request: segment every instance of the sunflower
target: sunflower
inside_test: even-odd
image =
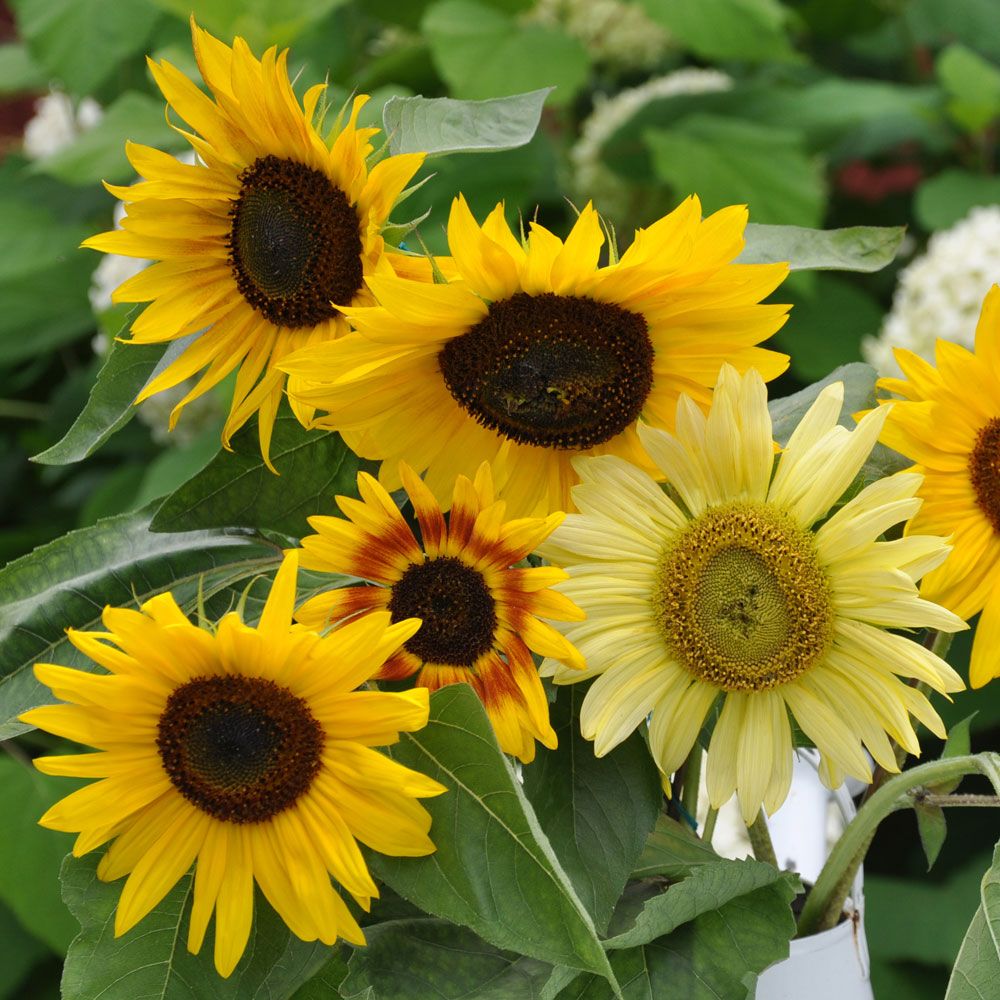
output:
[[[421,284],[384,274],[366,279],[380,306],[346,310],[358,333],[335,343],[309,347],[282,362],[292,399],[329,411],[315,425],[340,430],[351,448],[364,457],[384,460],[379,477],[386,489],[398,489],[397,459],[423,472],[434,497],[446,504],[457,474],[472,475],[482,460],[496,462],[498,491],[512,516],[530,516],[571,509],[570,487],[578,480],[571,461],[578,455],[615,454],[652,470],[635,431],[640,417],[654,426],[671,427],[677,395],[682,391],[707,408],[718,369],[725,360],[775,378],[787,365],[787,356],[754,346],[783,326],[788,306],[758,304],[787,274],[786,264],[742,265],[730,263],[742,250],[747,211],[741,206],[728,207],[703,220],[699,200],[693,196],[648,229],[638,231],[630,248],[615,264],[597,267],[604,237],[598,215],[590,205],[582,211],[565,243],[534,222],[525,246],[514,238],[499,204],[480,228],[460,195],[449,213],[448,238],[458,279],[442,284]]]
[[[889,735],[913,755],[921,750],[908,715],[944,736],[941,720],[922,693],[899,678],[916,678],[939,692],[959,691],[964,684],[945,662],[918,643],[885,629],[926,627],[952,631],[966,627],[954,614],[918,597],[915,581],[945,558],[949,549],[941,538],[914,534],[896,541],[879,541],[881,533],[919,510],[920,475],[901,474],[872,483],[829,516],[862,467],[888,413],[875,410],[852,433],[837,423],[843,400],[843,383],[826,386],[800,423],[774,469],[771,425],[763,379],[753,370],[741,377],[728,365],[722,370],[708,417],[686,396],[679,401],[675,434],[640,426],[641,441],[680,499],[675,503],[645,472],[613,455],[579,460],[581,480],[573,498],[582,513],[570,516],[539,551],[564,565],[571,578],[557,588],[586,611],[586,622],[561,628],[588,661],[582,674],[548,661],[541,669],[561,684],[596,676],[582,703],[581,729],[603,756],[649,718],[649,747],[661,771],[668,776],[688,757],[711,708],[722,700],[708,752],[707,783],[712,807],[719,807],[737,791],[744,818],[751,822],[763,805],[770,814],[781,805],[789,789],[793,759],[791,717],[822,754],[821,775],[832,788],[847,774],[870,782],[870,765],[863,748],[886,770],[898,771]]]
[[[532,657],[532,650],[580,670],[584,663],[576,650],[560,633],[537,617],[569,622],[583,617],[571,600],[547,588],[567,577],[558,567],[513,567],[551,533],[564,514],[505,521],[505,503],[495,500],[490,467],[484,462],[473,481],[458,476],[447,524],[438,503],[418,476],[404,463],[398,469],[419,523],[421,541],[417,540],[388,493],[367,473],[358,475],[360,499],[336,498],[347,519],[314,516],[308,520],[317,533],[302,539],[301,565],[307,569],[356,575],[378,584],[343,587],[311,597],[296,613],[297,620],[312,628],[389,610],[393,622],[419,617],[423,624],[380,668],[378,679],[399,680],[414,676],[416,685],[433,690],[452,683],[468,682],[482,700],[502,749],[528,763],[535,757],[535,740],[552,749],[557,742],[549,720],[548,703]]]
[[[369,170],[366,163],[377,129],[357,127],[357,117],[368,97],[356,97],[347,120],[324,141],[315,112],[325,86],[310,87],[301,107],[288,79],[287,53],[269,49],[259,61],[239,36],[230,48],[192,22],[194,53],[211,98],[168,61],[148,64],[170,107],[198,134],[182,131],[202,162],[189,166],[152,147],[127,143],[128,160],[145,180],[131,187],[105,186],[127,205],[121,229],[93,236],[82,244],[103,252],[159,261],[116,288],[114,302],[151,302],[131,326],[131,343],[158,343],[195,337],[139,394],[136,403],[208,369],[170,414],[171,429],[185,406],[238,368],[231,407],[223,432],[223,444],[257,411],[261,451],[268,465],[270,440],[286,377],[275,366],[289,351],[334,338],[349,330],[341,307],[372,302],[363,280],[369,275],[401,274],[431,279],[426,260],[387,251],[380,233],[397,198],[422,162],[423,154],[391,155]],[[307,407],[294,407],[303,423],[312,415]]]
[[[975,635],[970,666],[970,686],[978,688],[1000,674],[1000,287],[994,285],[986,295],[975,335],[975,353],[943,339],[936,342],[936,368],[909,350],[897,349],[895,355],[905,377],[880,379],[878,386],[905,398],[893,401],[882,437],[884,443],[918,463],[913,469],[924,476],[918,494],[925,502],[907,529],[950,536],[952,550],[946,561],[922,580],[921,591],[928,599],[942,604],[966,619],[982,611]]]
[[[191,625],[168,592],[150,600],[138,611],[108,607],[102,616],[107,632],[68,632],[70,642],[109,674],[95,674],[48,664],[36,665],[35,675],[66,703],[25,712],[21,721],[97,749],[97,753],[39,758],[34,764],[46,774],[100,779],[57,802],[39,821],[46,828],[79,833],[72,853],[78,857],[113,839],[97,870],[104,882],[127,876],[117,908],[114,934],[123,935],[149,913],[197,860],[188,938],[189,951],[199,952],[211,914],[215,910],[215,966],[228,977],[243,954],[252,924],[254,881],[296,936],[331,944],[338,938],[364,945],[364,935],[330,880],[331,875],[366,911],[377,892],[357,843],[394,856],[422,856],[433,852],[429,814],[415,799],[445,792],[440,785],[370,749],[396,742],[400,731],[417,731],[428,721],[428,693],[420,689],[398,694],[356,690],[420,625],[414,618],[392,624],[384,612],[342,628],[334,641],[292,625],[297,559],[293,552],[281,564],[257,628],[245,626],[235,612],[225,615],[214,632]]]

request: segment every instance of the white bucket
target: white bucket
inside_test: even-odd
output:
[[[760,974],[755,994],[756,1000],[874,1000],[870,979],[870,964],[864,925],[863,868],[859,868],[845,907],[848,917],[832,929],[804,938],[791,941],[789,958],[775,964]],[[847,789],[841,787],[833,794],[846,823],[854,817],[856,810]],[[804,794],[803,801],[809,802],[810,817],[801,816],[804,829],[822,820],[825,826],[825,809],[820,813],[813,797]],[[796,771],[795,780],[799,782],[820,781],[813,770],[811,777]],[[776,851],[781,852],[781,846],[776,842]],[[787,815],[783,826],[788,829]]]

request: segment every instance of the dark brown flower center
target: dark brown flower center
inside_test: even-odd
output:
[[[833,610],[829,586],[809,535],[782,512],[760,505],[734,503],[706,510],[677,537],[661,559],[653,601],[657,622],[668,648],[692,674],[727,691],[761,691],[792,681],[813,666],[824,655],[832,638]]]
[[[995,532],[1000,534],[1000,417],[991,420],[982,428],[970,455],[969,466],[970,478],[977,502]]]
[[[468,332],[448,342],[438,357],[440,369],[449,392],[480,424],[522,444],[578,451],[609,441],[637,420],[652,386],[653,349],[644,317],[622,308],[583,297],[520,293],[490,305],[488,315]]]
[[[440,557],[424,563],[411,565],[393,587],[389,607],[393,622],[416,616],[422,620],[421,628],[404,646],[407,651],[426,662],[471,668],[476,660],[492,648],[497,624],[495,602],[481,573],[454,557]]]
[[[158,724],[157,745],[164,768],[177,790],[195,806],[219,820],[236,823],[262,822],[288,808],[307,791],[319,769],[325,735],[304,701],[270,680],[232,675],[195,678],[171,693]]]
[[[232,225],[228,241],[230,266],[239,291],[250,305],[276,325],[294,328],[313,326],[337,314],[334,304],[349,305],[363,282],[362,247],[358,214],[343,192],[322,173],[295,161],[268,156],[256,160],[240,174],[241,191],[231,210]]]

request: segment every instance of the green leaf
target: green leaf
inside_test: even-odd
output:
[[[337,948],[321,969],[299,988],[293,995],[292,1000],[330,1000],[344,996],[339,989],[348,972],[347,957],[350,953],[348,946]]]
[[[348,974],[339,987],[339,995],[347,1000],[364,1000],[372,996],[382,1000],[470,1000],[539,1000],[553,969],[544,963],[494,948],[469,930],[441,920],[418,919],[380,924],[365,930],[369,946],[353,950],[348,961]]]
[[[978,712],[973,712],[972,714],[949,727],[947,740],[941,754],[941,759],[964,756],[971,754],[971,725]],[[962,780],[961,777],[929,787],[930,791],[936,794],[950,794],[956,790]]]
[[[436,155],[458,152],[492,151],[516,148],[527,144],[536,132],[546,98],[552,91],[551,86],[527,93],[484,101],[462,101],[449,98],[393,97],[383,107],[383,125],[392,154],[419,152]]]
[[[570,102],[589,74],[589,59],[581,43],[556,28],[537,24],[521,24],[496,8],[471,0],[443,0],[428,9],[422,21],[422,28],[432,52],[435,65],[455,96],[475,100],[492,98],[552,87],[557,88],[549,101],[554,105],[564,105]]]
[[[916,217],[924,228],[931,231],[948,228],[963,218],[976,206],[987,206],[1000,203],[1000,177],[975,174],[968,171],[953,168],[944,171],[921,184],[916,193],[914,208]]]
[[[992,864],[982,879],[980,893],[980,904],[973,918],[958,955],[944,1000],[986,1000],[1000,995],[1000,843],[994,851]]]
[[[506,757],[501,753],[481,703],[468,685],[452,685],[432,694],[430,724],[418,733],[406,734],[392,750],[392,757],[448,786],[449,792],[424,802],[433,819],[431,834],[438,850],[427,858],[370,857],[371,868],[381,880],[424,911],[470,928],[492,945],[553,964],[565,965],[610,978],[608,963],[592,921],[538,823]]]
[[[790,270],[839,270],[861,272],[875,272],[887,266],[894,258],[905,233],[905,227],[854,227],[830,230],[818,230],[792,226],[775,226],[750,223],[745,229],[746,246],[737,261],[741,263],[757,263],[790,262]]]
[[[920,802],[918,798],[914,803],[914,808],[921,844],[927,860],[928,872],[933,866],[947,837],[947,824],[944,811],[940,806]]]
[[[114,913],[123,882],[103,883],[96,876],[98,851],[79,860],[68,856],[62,870],[63,898],[82,928],[67,954],[62,983],[62,1000],[136,1000],[139,996],[163,1000],[277,1000],[288,997],[326,962],[332,950],[317,942],[305,942],[295,937],[257,891],[253,926],[244,955],[229,979],[220,978],[213,965],[213,935],[211,929],[199,955],[191,956],[186,947],[188,916],[192,891],[192,876],[186,874],[149,915],[122,938],[114,938]]]
[[[636,733],[604,758],[595,757],[592,742],[584,739],[579,730],[579,710],[584,694],[576,684],[559,689],[555,703],[551,707],[551,721],[560,742],[556,750],[539,749],[537,760],[524,770],[524,791],[562,865],[599,930],[606,928],[614,906],[654,824],[663,798],[659,773],[640,734]]]
[[[93,453],[133,417],[135,398],[160,365],[161,360],[171,356],[170,350],[165,356],[163,344],[133,344],[114,339],[83,410],[60,441],[44,451],[32,457],[32,461],[48,465],[64,465],[79,462]],[[136,310],[132,309],[122,328],[123,334],[130,325]]]
[[[93,93],[108,78],[119,71],[124,60],[143,51],[159,15],[157,10],[146,0],[130,0],[125,5],[117,0],[12,0],[18,28],[34,60],[71,92],[80,96]]]
[[[318,514],[338,514],[333,498],[335,494],[357,496],[356,481],[358,470],[369,467],[351,452],[336,433],[304,430],[290,411],[284,410],[277,416],[271,444],[271,459],[280,476],[268,470],[261,455],[256,426],[245,427],[232,441],[233,452],[222,450],[204,469],[165,500],[152,521],[152,531],[165,532],[220,527],[253,527],[276,531],[296,537],[311,533],[306,518]]]
[[[671,879],[683,878],[697,867],[714,864],[722,860],[711,847],[699,838],[687,827],[662,814],[657,820],[654,830],[647,839],[642,853],[632,873],[633,879],[661,876]]]
[[[163,101],[138,92],[127,92],[109,106],[100,122],[77,137],[71,144],[34,164],[33,171],[47,174],[73,186],[91,186],[103,180],[124,184],[136,176],[125,155],[125,139],[167,150],[187,149],[189,144],[165,121]]]
[[[939,53],[935,65],[936,73],[949,96],[948,111],[952,118],[965,130],[974,133],[982,132],[1000,113],[1000,69],[965,46],[953,43]]]
[[[49,807],[84,783],[44,775],[14,756],[2,755],[0,759],[0,812],[6,819],[0,827],[0,898],[16,915],[24,927],[58,954],[63,954],[76,933],[78,927],[62,902],[59,886],[59,871],[63,858],[72,846],[72,838],[68,835],[41,828],[37,821]]]
[[[26,91],[43,89],[47,82],[46,74],[32,59],[24,44],[6,43],[0,46],[0,95],[10,95]]]
[[[707,213],[735,203],[748,203],[755,220],[778,224],[817,225],[822,219],[825,197],[823,175],[819,163],[806,153],[801,134],[782,127],[708,114],[692,114],[679,120],[668,129],[650,129],[643,134],[651,152],[654,170],[658,177],[670,184],[676,196],[682,197],[693,191],[698,192]]]
[[[169,588],[183,608],[193,606],[200,576],[208,593],[276,567],[280,562],[280,550],[247,531],[199,531],[162,535],[149,532],[150,510],[107,518],[88,528],[74,531],[0,569],[0,592],[5,596],[0,611],[0,740],[33,728],[17,721],[17,716],[31,707],[52,703],[51,691],[34,678],[31,667],[38,661],[93,669],[93,664],[67,642],[65,628],[98,629],[104,605],[132,607]]]
[[[687,877],[644,899],[638,912],[627,916],[623,926],[611,928],[618,931],[604,943],[608,949],[625,949],[647,944],[670,933],[683,924],[696,919],[699,915],[720,909],[734,899],[780,883],[789,902],[802,889],[798,877],[792,873],[779,871],[770,865],[747,858],[741,861],[722,860],[692,867]],[[622,909],[632,909],[627,905]]]
[[[642,5],[653,19],[662,25],[689,50],[705,59],[714,60],[736,59],[753,61],[778,60],[796,61],[800,59],[791,46],[785,32],[788,11],[776,0],[639,0]]]
[[[635,947],[611,950],[611,966],[622,985],[625,1000],[676,997],[685,1000],[746,1000],[752,977],[789,954],[789,939],[795,934],[795,921],[789,904],[796,894],[794,875],[776,873],[777,879],[754,890],[744,892],[715,909],[710,908],[685,921],[670,933]],[[581,976],[559,995],[558,1000],[609,1000],[606,986],[593,976]],[[716,885],[722,899],[728,892],[727,885],[734,876],[730,874]],[[683,882],[670,887],[662,896],[667,899]],[[722,862],[727,865],[751,865],[755,862]],[[656,887],[646,887],[646,893],[654,892]],[[656,928],[649,926],[646,932],[653,933]],[[670,926],[670,919],[664,919],[664,926]],[[692,911],[698,907],[687,901]]]

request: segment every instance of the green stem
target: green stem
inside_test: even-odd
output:
[[[703,751],[697,743],[685,763],[681,796],[681,802],[684,808],[691,817],[697,817],[698,802]]]
[[[921,805],[944,807],[1000,807],[1000,796],[993,795],[963,794],[926,794],[918,797]]]
[[[759,861],[771,864],[774,868],[778,868],[776,856],[767,825],[764,812],[760,809],[753,823],[746,825],[755,858]]]
[[[710,808],[705,821],[701,835],[701,839],[710,847],[718,817],[719,810],[715,808]]]
[[[919,789],[940,784],[973,773],[981,773],[989,779],[1000,796],[1000,753],[982,753],[928,762],[910,769],[886,781],[862,806],[834,847],[807,899],[799,920],[798,937],[804,937],[831,928],[838,923],[851,885],[880,822],[893,812],[910,807],[918,800],[926,801],[926,792],[913,793]]]

